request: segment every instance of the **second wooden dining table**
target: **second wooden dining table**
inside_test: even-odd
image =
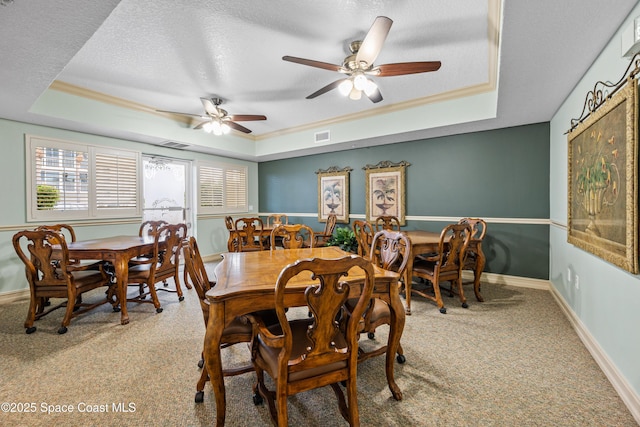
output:
[[[351,254],[336,247],[313,248],[234,253],[225,253],[222,260],[215,269],[216,285],[206,294],[210,304],[209,318],[204,341],[204,358],[215,396],[216,408],[217,426],[225,425],[226,397],[220,348],[223,330],[234,318],[257,311],[275,308],[275,285],[279,274],[283,268],[299,259],[314,258],[337,259]],[[395,356],[404,327],[405,319],[404,307],[399,296],[398,283],[399,277],[397,273],[374,267],[375,273],[374,297],[381,298],[389,303],[391,314],[391,324],[389,332],[385,369],[389,388],[396,400],[402,400],[402,393],[394,378],[394,366]],[[311,279],[299,279],[289,283],[286,305],[291,306],[306,306],[304,291],[311,283]],[[363,272],[354,272],[345,278],[350,284],[350,292],[359,293],[359,285],[364,279]]]
[[[83,241],[71,242],[67,243],[70,259],[85,260],[100,260],[109,262],[113,265],[115,272],[118,300],[121,313],[121,325],[129,324],[129,318],[127,308],[128,262],[133,258],[153,251],[154,243],[154,238],[150,236],[114,236]]]

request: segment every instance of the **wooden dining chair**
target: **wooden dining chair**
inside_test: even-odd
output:
[[[303,224],[282,224],[275,226],[271,232],[270,239],[270,247],[272,250],[277,248],[277,245],[285,249],[296,249],[306,247],[315,247],[314,231],[308,226]]]
[[[371,298],[374,284],[374,271],[371,262],[353,254],[339,259],[307,259],[299,260],[283,269],[277,279],[275,293],[275,308],[279,324],[268,328],[259,318],[249,316],[254,326],[254,338],[252,342],[252,359],[256,371],[257,381],[254,387],[254,403],[259,404],[266,398],[273,423],[279,426],[287,426],[288,420],[287,404],[288,396],[308,390],[330,385],[338,399],[340,413],[351,426],[359,426],[359,418],[356,383],[358,358],[358,326]],[[305,297],[307,307],[314,315],[309,318],[287,318],[287,285],[301,277],[308,280],[310,276],[313,283],[306,288]],[[350,287],[343,279],[353,267],[364,271],[365,277],[362,290],[351,316],[343,316],[343,322],[335,321],[343,311],[344,304],[349,296]],[[276,391],[269,390],[265,383],[265,372],[271,377]],[[340,385],[341,381],[346,385],[346,399]]]
[[[446,314],[446,309],[442,299],[440,286],[444,282],[451,282],[450,292],[454,291],[454,282],[463,307],[468,309],[462,286],[461,275],[462,265],[471,234],[471,228],[469,224],[449,224],[442,231],[439,240],[437,253],[424,256],[414,256],[413,275],[431,282],[434,294],[432,295],[425,290],[419,290],[413,286],[406,291],[415,293],[436,302],[441,313]]]
[[[315,247],[324,246],[326,245],[333,235],[337,222],[337,218],[336,214],[329,214],[327,217],[324,229],[322,232],[314,232],[315,240]]]
[[[375,265],[386,270],[397,272],[401,279],[404,275],[409,260],[412,255],[411,248],[411,242],[407,236],[397,231],[387,230],[381,230],[374,235],[369,253],[369,259]],[[383,325],[391,325],[391,312],[388,302],[374,296],[364,314],[360,332],[367,333],[368,339],[375,340],[375,329]],[[359,356],[360,361],[386,353],[387,346],[385,345],[374,350],[365,352],[361,346]],[[402,347],[399,346],[396,358],[399,363],[405,363],[406,359]],[[355,301],[351,298],[346,305],[350,312]],[[398,280],[397,287],[401,287],[402,283]]]
[[[240,252],[260,251],[266,249],[264,240],[265,236],[264,228],[264,224],[261,218],[257,217],[250,217],[248,218],[240,218],[235,221],[235,227],[237,238],[237,251]]]
[[[161,220],[149,220],[141,223],[139,230],[139,237],[153,237],[158,231],[162,226],[168,225],[167,221]],[[138,259],[145,258],[150,258],[153,254],[142,254],[137,257]],[[112,268],[109,269],[112,270]]]
[[[358,255],[368,258],[374,233],[372,225],[369,222],[361,220],[355,220],[352,226],[356,240],[358,244]]]
[[[397,217],[393,216],[380,216],[375,219],[375,231],[379,231],[383,229],[388,230],[393,230],[400,231],[401,229],[400,222]]]
[[[179,279],[179,256],[183,243],[186,238],[186,224],[181,224],[171,224],[163,226],[157,231],[154,237],[153,253],[149,257],[139,258],[130,261],[128,272],[128,283],[138,285],[139,291],[138,296],[127,298],[127,302],[152,303],[159,314],[163,311],[157,295],[158,290],[177,293],[179,301],[184,301]],[[173,278],[175,283],[175,289],[169,289],[165,286],[156,289],[156,283],[161,282],[165,283],[169,278]],[[150,300],[145,298],[150,295]]]
[[[71,319],[109,301],[107,296],[93,303],[83,303],[82,294],[100,287],[106,287],[109,295],[112,285],[109,276],[105,273],[101,263],[89,264],[78,264],[70,261],[65,236],[60,232],[45,228],[31,231],[26,230],[16,233],[13,237],[12,242],[17,255],[25,265],[25,271],[30,290],[30,303],[26,320],[24,324],[27,335],[36,332],[34,322],[54,310],[65,307],[65,313],[60,327],[57,332],[61,334],[65,334]],[[64,299],[61,303],[52,307],[44,309],[50,298],[59,298]]]
[[[185,268],[198,295],[202,312],[205,328],[208,324],[209,312],[209,303],[205,293],[215,286],[215,282],[209,280],[207,272],[199,251],[195,237],[191,236],[184,247],[184,260]],[[225,348],[238,343],[245,342],[250,342],[252,338],[252,326],[247,319],[238,317],[233,320],[230,325],[223,330],[221,341],[221,348]],[[199,403],[203,402],[204,396],[204,387],[209,380],[209,376],[205,364],[202,356],[198,366],[203,369],[201,375],[196,387],[195,403]],[[223,370],[223,376],[231,376],[253,371],[252,363],[247,365],[230,369]],[[271,317],[275,319],[275,312]],[[273,323],[272,319],[269,323]]]
[[[139,237],[148,236],[154,236],[161,227],[168,225],[168,222],[161,220],[148,220],[150,221],[145,221],[140,225],[139,232]]]
[[[227,252],[238,252],[238,240],[234,221],[231,216],[225,216],[225,226],[229,234],[227,244]]]
[[[63,234],[66,242],[67,243],[76,241],[76,236],[75,231],[71,225],[65,224],[53,224],[51,225],[42,225],[37,227],[36,230],[47,230],[45,229],[56,231]],[[76,265],[80,264],[80,260],[69,260],[69,263]],[[54,260],[54,265],[60,261],[58,260]],[[97,263],[93,266],[97,268]]]
[[[270,214],[267,218],[267,226],[268,228],[272,228],[277,225],[284,224],[288,224],[288,215],[284,214]]]
[[[487,228],[486,222],[480,218],[462,218],[459,222],[463,224],[470,224],[472,231],[463,264],[462,270],[471,270],[474,274],[473,288],[477,301],[483,302],[484,298],[481,294],[481,276],[485,266],[486,258],[482,249],[482,243],[486,234]]]

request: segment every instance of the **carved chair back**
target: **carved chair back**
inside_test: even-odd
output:
[[[287,425],[287,396],[326,385],[330,385],[338,398],[342,416],[352,425],[359,425],[356,382],[358,358],[358,324],[371,298],[374,284],[374,271],[371,263],[360,256],[353,255],[338,259],[307,259],[299,260],[283,269],[276,282],[275,303],[277,317],[280,325],[280,333],[258,321],[254,329],[258,337],[253,340],[252,355],[258,378],[257,391],[268,400],[272,419],[276,425]],[[314,282],[307,287],[304,296],[311,316],[307,318],[288,319],[286,301],[287,285],[299,277],[311,278]],[[350,285],[343,280],[352,269],[361,269],[366,274],[361,293],[351,315],[340,322],[335,321],[343,312],[343,307],[350,293]],[[264,371],[268,372],[275,382],[276,392],[269,392],[264,382]],[[340,382],[346,385],[348,406],[345,401],[344,393],[340,387]]]
[[[375,221],[375,230],[378,231],[383,229],[388,230],[395,230],[400,231],[401,227],[400,222],[397,217],[393,216],[378,216]]]
[[[372,225],[369,222],[361,220],[355,220],[352,226],[356,240],[358,244],[358,255],[369,258],[371,245],[373,238],[374,233]]]
[[[280,224],[273,229],[271,233],[271,249],[275,249],[278,241],[284,249],[294,249],[306,247],[314,247],[315,239],[313,230],[305,224]]]
[[[251,217],[247,218],[240,218],[235,221],[235,227],[237,238],[237,252],[257,251],[265,250],[265,245],[263,240],[264,236],[264,224],[261,218],[257,217]]]

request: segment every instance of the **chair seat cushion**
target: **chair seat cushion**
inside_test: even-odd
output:
[[[382,319],[385,318],[385,319],[390,317],[390,310],[388,304],[384,301],[378,298],[371,298],[372,306],[367,310],[370,310],[369,321],[371,324],[375,324]],[[349,311],[352,311],[359,299],[355,298],[347,300],[346,305]],[[362,332],[364,329],[364,317],[360,322],[358,329]]]
[[[435,270],[437,263],[429,261],[415,260],[413,268],[413,272],[414,276],[422,277],[422,275],[432,277],[435,275]],[[457,267],[456,269],[440,270],[438,275],[440,281],[445,281],[454,280],[459,277],[459,273]]]
[[[101,271],[93,270],[86,270],[84,271],[76,271],[71,273],[74,279],[74,284],[77,289],[85,289],[109,284],[108,280]]]
[[[292,333],[292,343],[293,343],[290,360],[294,360],[307,352],[306,348],[312,345],[307,335],[308,327],[313,323],[313,319],[300,319],[289,322]],[[289,376],[289,381],[296,381],[312,377],[329,372],[347,368],[347,360],[343,360],[329,364],[315,367],[291,373]],[[259,336],[259,349],[260,355],[264,361],[268,364],[270,373],[274,373],[278,371],[278,356],[280,352],[280,348],[275,348],[265,345]],[[338,332],[335,338],[336,347],[341,348],[346,348],[346,342],[342,333]],[[279,323],[268,327],[272,334],[281,335],[282,331]]]

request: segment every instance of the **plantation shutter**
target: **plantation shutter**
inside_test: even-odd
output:
[[[225,196],[226,206],[231,209],[246,209],[247,205],[246,171],[238,169],[228,169],[226,172],[226,192]]]
[[[248,204],[247,185],[247,169],[243,166],[213,163],[206,163],[202,162],[198,164],[198,177],[199,213],[204,214],[242,212],[246,212]]]
[[[95,208],[98,216],[125,215],[139,215],[139,155],[134,152],[96,149],[95,160],[95,197],[96,203]]]

